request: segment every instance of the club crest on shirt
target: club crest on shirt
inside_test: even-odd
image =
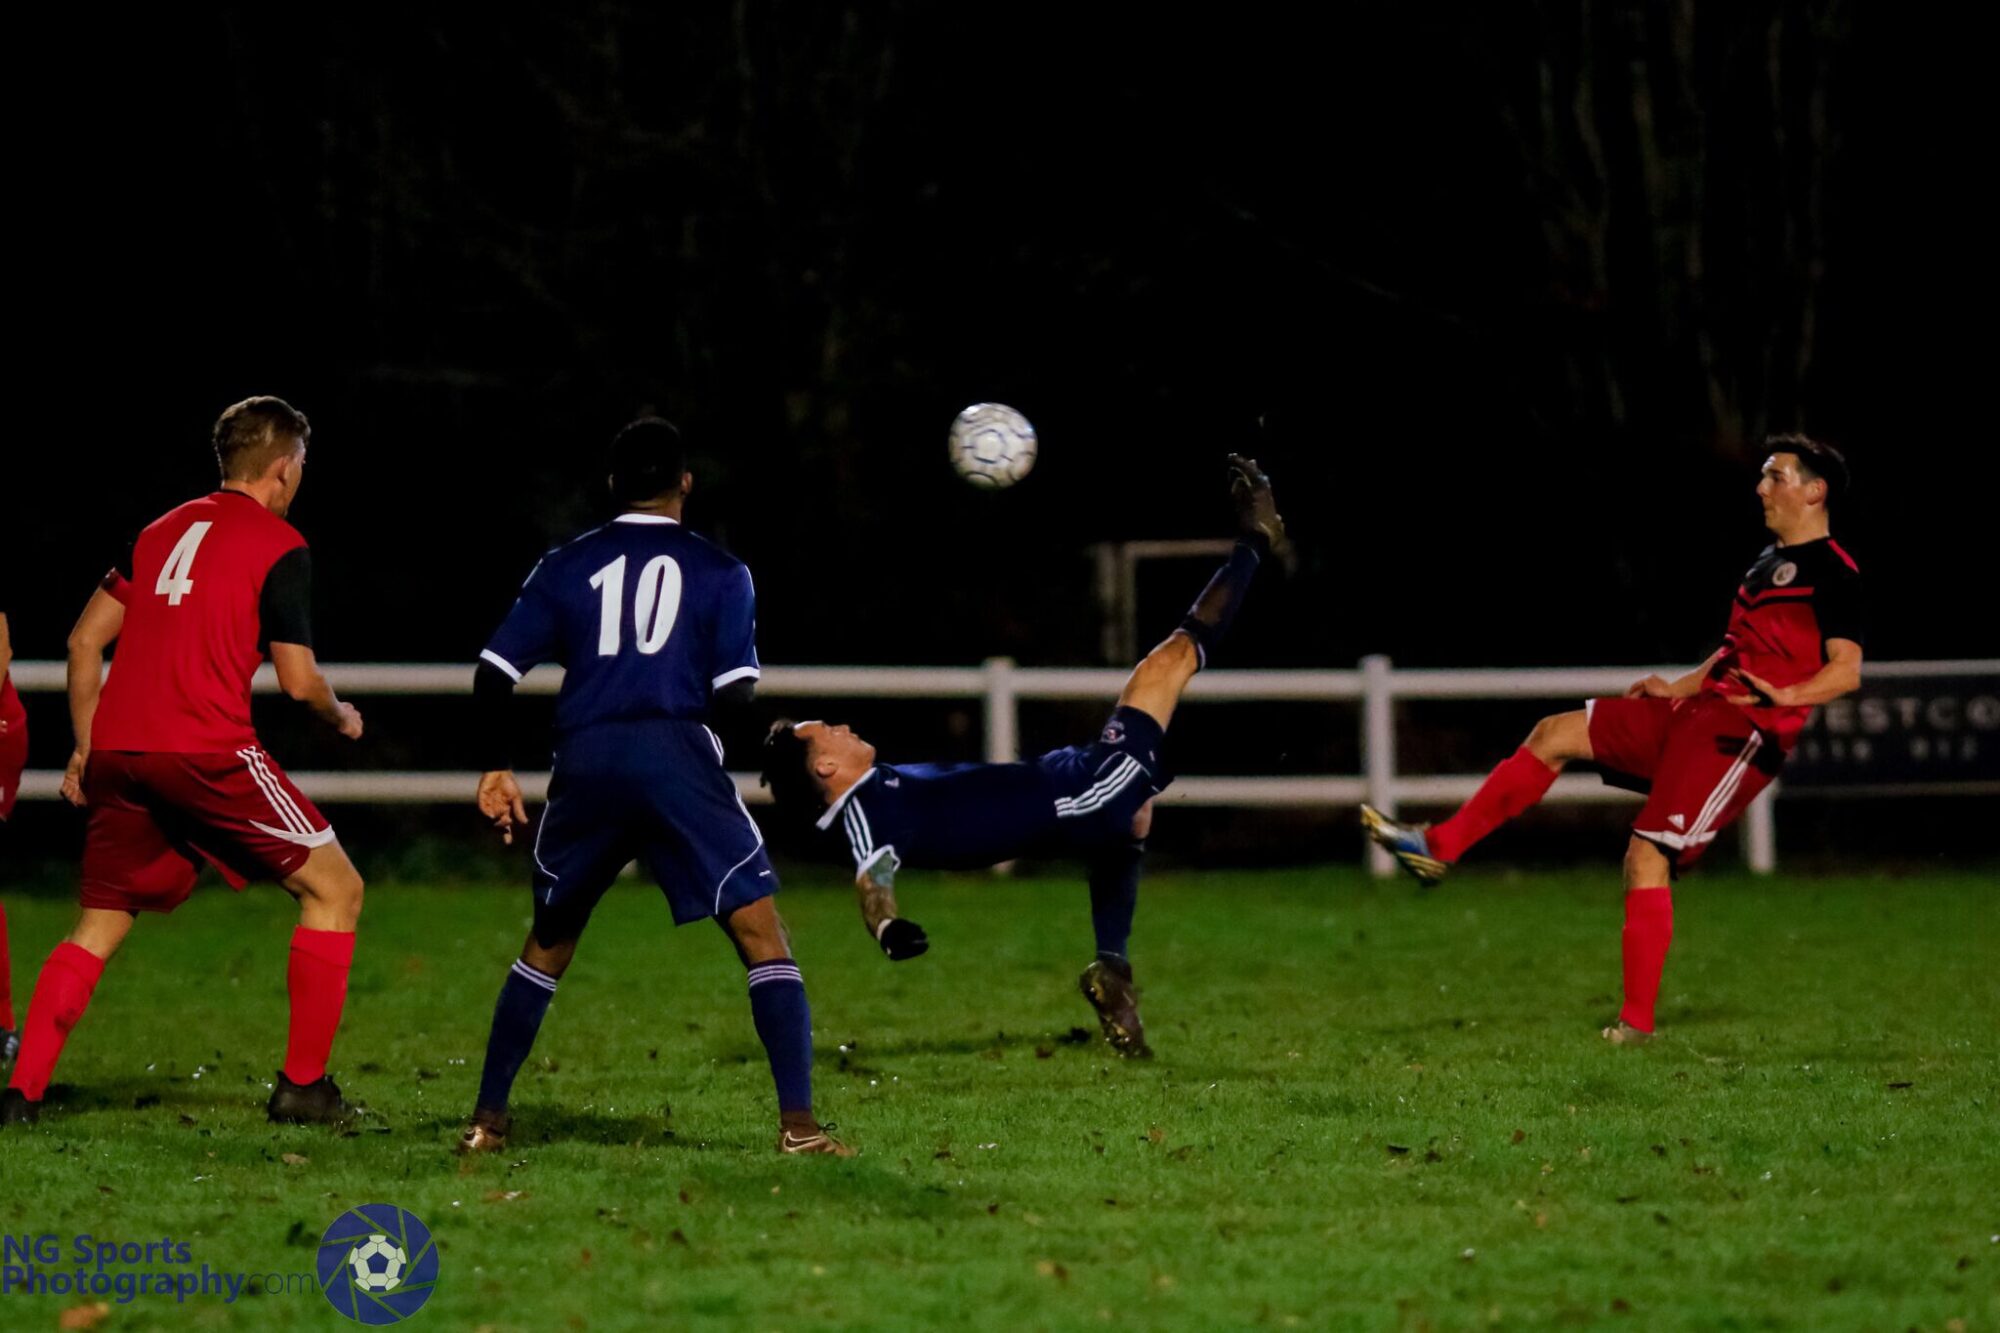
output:
[[[1780,564],[1772,571],[1771,580],[1774,587],[1784,587],[1792,583],[1798,574],[1798,569],[1795,563],[1787,561]]]
[[[1121,743],[1125,738],[1126,733],[1123,722],[1117,719],[1112,719],[1106,725],[1100,738],[1102,743],[1114,745]]]

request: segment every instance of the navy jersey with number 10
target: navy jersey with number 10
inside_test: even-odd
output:
[[[704,721],[713,691],[736,680],[757,678],[754,593],[747,566],[667,517],[627,513],[549,553],[531,573],[513,607],[480,656],[517,680],[538,664],[556,661],[567,671],[557,704],[556,727],[561,738],[601,724],[655,720]]]

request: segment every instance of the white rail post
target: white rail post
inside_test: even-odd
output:
[[[985,677],[985,759],[992,763],[1012,763],[1019,757],[1017,696],[1014,659],[1007,657],[987,658],[983,665]]]
[[[1363,697],[1361,741],[1362,763],[1367,786],[1369,803],[1386,815],[1397,815],[1394,785],[1396,774],[1393,685],[1390,656],[1377,654],[1364,657],[1361,662]],[[1394,874],[1396,864],[1387,852],[1368,840],[1367,868],[1378,878]]]
[[[983,663],[985,682],[985,759],[991,763],[1011,763],[1019,758],[1017,690],[1015,676],[1016,663],[1011,657],[993,657]],[[1006,861],[993,866],[993,873],[998,876],[1012,876],[1016,862]]]
[[[1755,799],[1747,810],[1743,838],[1744,852],[1749,869],[1755,874],[1766,875],[1774,873],[1776,866],[1775,813],[1774,805],[1778,784],[1773,782]]]

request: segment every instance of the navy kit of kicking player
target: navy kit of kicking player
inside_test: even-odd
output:
[[[752,580],[744,564],[679,525],[688,486],[679,434],[666,421],[644,419],[624,429],[612,446],[611,485],[625,512],[543,558],[482,656],[474,687],[483,713],[481,733],[494,748],[479,788],[479,806],[509,842],[527,814],[504,750],[506,704],[515,683],[540,662],[560,662],[566,671],[556,710],[557,743],[548,801],[532,844],[533,925],[499,997],[475,1114],[460,1143],[463,1151],[498,1151],[510,1130],[509,1095],[561,976],[598,901],[629,861],[640,860],[665,894],[677,925],[716,917],[746,963],[753,1020],[769,1056],[780,1107],[780,1149],[786,1153],[849,1153],[812,1118],[810,1020],[803,983],[771,898],[777,884],[759,832],[724,766],[722,744],[707,724],[715,707],[748,705],[758,676]]]
[[[862,922],[892,960],[914,958],[929,948],[924,931],[897,911],[895,879],[902,868],[962,869],[984,867],[1020,857],[1077,857],[1087,862],[1097,955],[1078,981],[1111,1045],[1123,1055],[1148,1056],[1127,949],[1153,799],[1172,782],[1162,760],[1165,733],[1183,689],[1227,630],[1258,566],[1269,555],[1289,562],[1289,546],[1268,482],[1254,461],[1231,455],[1228,463],[1241,536],[1234,550],[1177,629],[1135,668],[1100,736],[1090,744],[1051,751],[1032,761],[1002,764],[878,764],[875,749],[843,724],[780,721],[769,732],[764,776],[779,806],[812,817],[817,829],[840,837],[853,857]]]
[[[1129,839],[1132,817],[1171,782],[1159,759],[1164,732],[1158,721],[1136,707],[1118,707],[1096,743],[1052,751],[1031,762],[876,765],[842,793],[815,821],[819,830],[842,832],[859,872],[886,884],[903,863],[937,869],[978,869],[1023,856],[1092,856],[1105,845]]]

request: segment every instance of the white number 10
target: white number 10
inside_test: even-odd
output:
[[[656,556],[642,568],[634,593],[634,625],[639,637],[637,647],[642,654],[655,655],[665,646],[676,622],[683,592],[683,576],[680,567],[670,556]],[[615,656],[620,650],[622,638],[623,596],[627,558],[621,556],[592,575],[589,586],[599,590],[601,599],[598,650],[599,656]]]
[[[154,590],[157,595],[167,595],[169,606],[177,606],[192,589],[191,567],[198,549],[213,524],[209,521],[197,521],[190,526],[172,549],[158,576]]]

